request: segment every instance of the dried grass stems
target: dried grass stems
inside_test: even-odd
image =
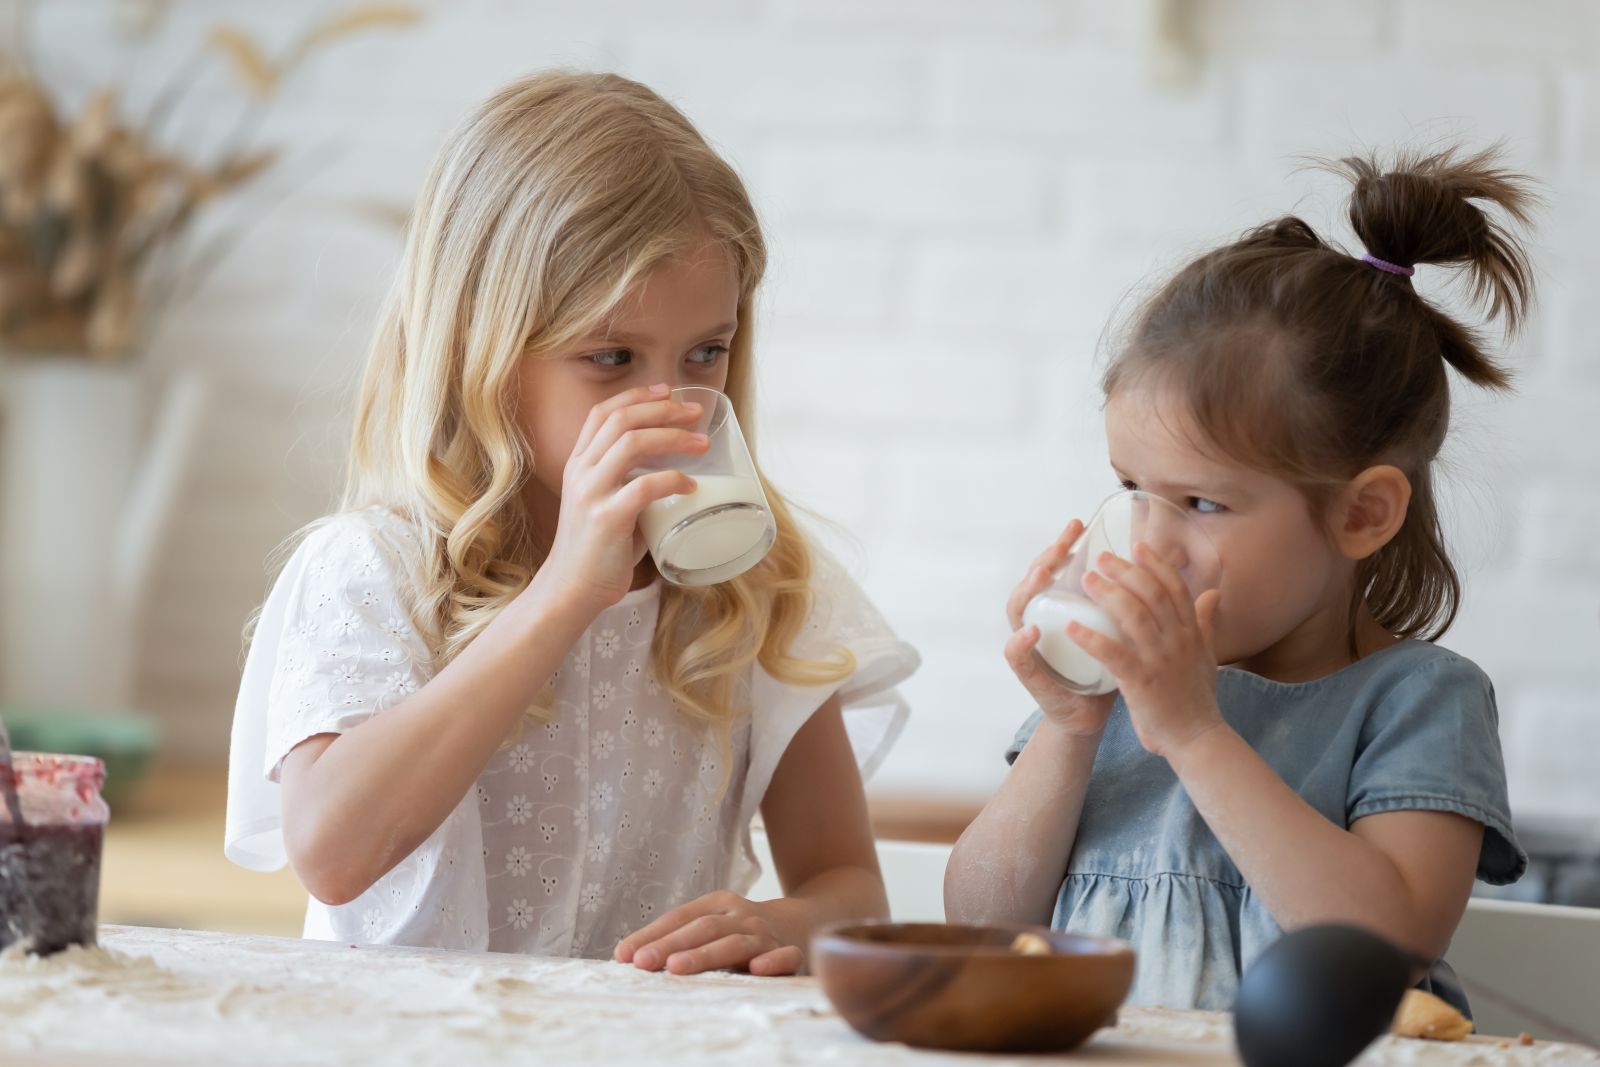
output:
[[[213,244],[186,258],[176,253],[191,237],[197,215],[252,184],[280,160],[280,148],[252,144],[261,116],[285,83],[308,60],[325,47],[371,30],[412,26],[421,15],[408,5],[364,4],[308,27],[280,55],[272,56],[237,25],[213,28],[198,55],[155,99],[141,123],[129,124],[120,114],[118,89],[97,91],[75,116],[64,115],[49,88],[16,56],[0,74],[0,350],[84,354],[103,359],[127,358],[152,314],[175,294],[191,290],[241,238],[246,225],[218,234]],[[206,62],[221,59],[249,100],[240,120],[218,147],[161,145],[158,134]]]

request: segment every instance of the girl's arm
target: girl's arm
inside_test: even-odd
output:
[[[727,890],[709,894],[672,911],[618,943],[615,959],[646,969],[685,974],[741,966],[758,975],[792,974],[801,971],[811,934],[821,925],[841,919],[887,917],[888,908],[870,827],[863,788],[845,728],[837,696],[821,705],[791,740],[774,773],[761,808],[784,898],[755,903]]]
[[[290,861],[307,890],[328,905],[352,901],[432,834],[460,801],[571,648],[602,609],[625,595],[646,549],[637,528],[639,514],[651,501],[694,489],[694,480],[675,470],[632,477],[643,460],[667,454],[701,454],[709,447],[705,437],[680,428],[698,415],[698,405],[676,403],[665,384],[623,392],[592,408],[564,468],[559,517],[551,549],[532,582],[450,664],[399,705],[338,735],[323,734],[304,741],[286,756],[281,771],[284,840]]]
[[[1481,824],[1450,812],[1404,811],[1368,816],[1345,828],[1332,823],[1304,801],[1222,718],[1216,702],[1216,661],[1211,649],[1211,621],[1219,595],[1213,590],[1193,602],[1178,572],[1141,545],[1136,547],[1133,562],[1102,556],[1103,578],[1091,573],[1085,587],[1118,623],[1126,639],[1118,643],[1075,624],[1068,635],[1116,674],[1134,727],[1146,750],[1166,758],[1198,810],[1251,887],[1282,928],[1337,920],[1367,926],[1432,959],[1441,955],[1466,907],[1484,832]]]
[[[1000,788],[958,841],[945,874],[946,919],[959,922],[1049,924],[1074,842],[1092,765],[1114,698],[1088,698],[1071,693],[1042,671],[1033,652],[1040,638],[1037,626],[1022,626],[1022,613],[1029,601],[1049,584],[1084,527],[1075,520],[1033,563],[1008,600],[1007,615],[1014,631],[1004,650],[1009,666],[1039,705],[1044,717]]]
[[[342,734],[319,734],[297,745],[285,758],[281,771],[284,839],[291,864],[306,890],[323,903],[337,906],[356,898],[431,835],[456,806],[589,623],[584,607],[540,587],[537,581],[498,616],[457,658],[402,703]]]
[[[1278,924],[1285,929],[1321,922],[1340,921],[1366,926],[1432,960],[1443,954],[1467,905],[1485,829],[1477,821],[1451,812],[1401,811],[1361,817],[1347,830],[1332,823],[1298,796],[1238,734],[1224,724],[1165,754],[1202,817]]]
[[[1072,848],[1100,735],[1071,734],[1046,715],[1021,752],[1001,787],[958,840],[946,871],[944,889],[946,918],[953,923],[1049,925]]]

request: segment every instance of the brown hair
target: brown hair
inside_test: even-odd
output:
[[[1483,334],[1417,293],[1407,275],[1380,269],[1329,244],[1301,219],[1286,215],[1188,263],[1138,309],[1103,381],[1106,394],[1151,378],[1179,390],[1206,442],[1237,461],[1294,482],[1320,517],[1338,487],[1372,464],[1393,464],[1409,478],[1413,495],[1402,527],[1390,542],[1359,565],[1354,595],[1391,634],[1433,640],[1447,631],[1458,609],[1461,582],[1445,550],[1431,469],[1446,436],[1450,410],[1446,363],[1475,385],[1506,390],[1510,376],[1488,355]],[[1511,337],[1525,320],[1532,298],[1532,272],[1524,250],[1505,222],[1525,227],[1535,201],[1531,179],[1502,169],[1496,148],[1469,156],[1451,148],[1431,154],[1403,153],[1386,166],[1373,156],[1318,163],[1353,182],[1348,219],[1369,254],[1392,265],[1434,264],[1461,271],[1470,300]]]

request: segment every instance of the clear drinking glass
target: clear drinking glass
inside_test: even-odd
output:
[[[1099,605],[1090,600],[1082,585],[1087,572],[1099,570],[1095,563],[1105,551],[1131,561],[1133,546],[1141,542],[1180,571],[1193,598],[1220,585],[1221,567],[1215,547],[1191,513],[1160,497],[1137,491],[1123,491],[1108,498],[1098,509],[1048,587],[1033,598],[1023,612],[1023,623],[1038,626],[1041,635],[1035,650],[1047,672],[1072,691],[1088,695],[1103,695],[1118,688],[1114,675],[1067,636],[1068,623],[1076,621],[1115,640],[1122,640],[1121,631]]]
[[[776,539],[776,525],[729,398],[719,391],[704,387],[681,387],[672,391],[673,400],[701,405],[699,420],[687,429],[707,435],[711,444],[704,456],[666,455],[643,465],[634,474],[673,469],[688,474],[698,483],[695,491],[654,501],[642,511],[639,524],[657,568],[666,580],[682,586],[703,586],[728,581],[761,562]]]

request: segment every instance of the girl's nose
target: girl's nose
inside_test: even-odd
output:
[[[1181,514],[1174,514],[1170,506],[1150,505],[1144,515],[1143,541],[1157,554],[1175,566],[1174,555],[1182,551],[1184,519]]]

